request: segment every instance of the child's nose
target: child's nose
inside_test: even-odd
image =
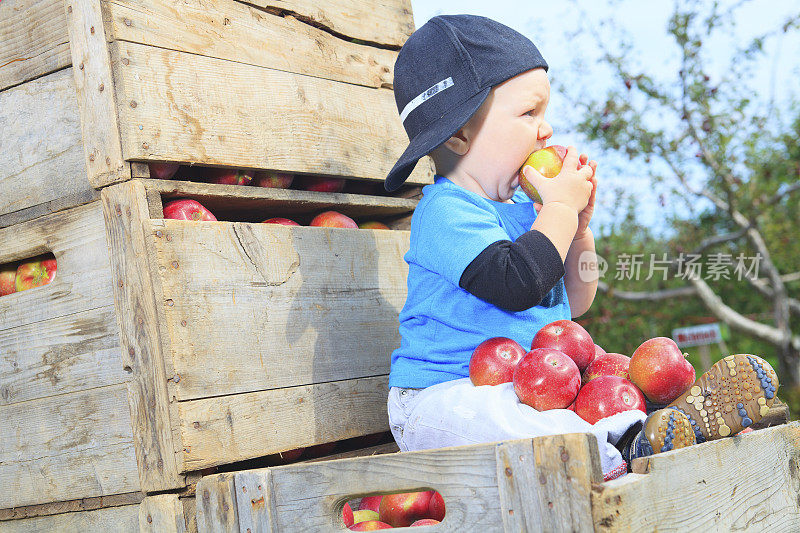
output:
[[[548,122],[544,122],[540,125],[539,132],[539,140],[546,140],[550,138],[553,134],[553,130],[551,126],[550,126]]]

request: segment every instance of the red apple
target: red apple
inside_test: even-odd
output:
[[[396,494],[384,495],[379,506],[379,510],[380,520],[389,524],[395,527],[405,527],[417,520],[428,517],[430,500],[434,491],[424,491],[420,492],[402,493]]]
[[[601,355],[590,363],[583,373],[582,380],[584,384],[602,375],[615,375],[630,380],[629,369],[630,358],[622,354],[612,352]]]
[[[327,211],[318,215],[311,221],[310,226],[343,228],[358,229],[358,225],[350,217],[334,211]]]
[[[35,258],[28,261],[22,262],[17,268],[15,279],[15,291],[19,292],[36,287],[40,287],[49,284],[54,279],[57,269],[57,264],[55,259],[43,258]]]
[[[546,348],[539,348],[530,351],[522,358],[515,369],[513,377],[514,389],[520,401],[540,411],[565,408],[574,400],[579,390],[581,381],[580,372],[575,362],[564,353],[554,349]]]
[[[658,404],[667,404],[675,399],[692,386],[695,380],[695,370],[673,340],[665,337],[656,337],[646,341],[639,346],[631,357],[629,368],[630,379],[645,395],[652,402]]]
[[[380,518],[378,512],[372,510],[368,510],[360,510],[353,512],[353,523],[356,524],[361,522],[372,521],[376,521]]]
[[[623,411],[637,409],[646,413],[646,405],[644,395],[635,385],[628,380],[614,375],[602,375],[585,384],[580,390],[575,401],[575,412],[583,419],[592,425],[601,419]]]
[[[148,166],[149,166],[150,177],[156,179],[171,179],[176,173],[180,167],[180,164],[176,163],[150,162]]]
[[[165,219],[197,221],[217,221],[216,217],[200,203],[194,200],[186,199],[169,201],[163,208]]]
[[[345,527],[349,527],[354,525],[354,513],[349,503],[345,503],[343,507],[342,517]]]
[[[570,320],[557,320],[546,325],[537,332],[532,342],[531,349],[542,348],[549,348],[561,351],[573,359],[580,371],[584,371],[595,356],[595,345],[589,333],[580,325]]]
[[[292,174],[281,173],[270,171],[259,171],[254,174],[252,185],[267,188],[277,188],[286,189],[290,187],[294,179]]]
[[[377,495],[375,496],[367,496],[363,497],[359,505],[359,510],[371,510],[379,512],[379,508],[382,495]]]
[[[304,451],[304,448],[298,448],[296,449],[290,450],[273,454],[269,456],[269,460],[270,464],[279,465],[287,464],[293,462],[297,461],[302,455]]]
[[[4,296],[16,292],[15,284],[17,267],[16,265],[5,265],[0,268],[0,296]]]
[[[345,180],[340,178],[316,177],[314,176],[302,176],[298,178],[298,185],[301,189],[309,191],[326,192],[341,192],[344,188],[345,184]]]
[[[440,522],[444,519],[446,511],[445,503],[443,497],[438,491],[434,491],[430,501],[429,506],[428,516],[432,519],[436,520]]]
[[[224,168],[212,168],[207,170],[206,174],[208,178],[209,183],[236,185],[247,185],[252,181],[254,174],[253,170],[246,169]]]
[[[349,529],[353,531],[369,531],[374,530],[389,529],[394,527],[389,524],[375,520],[371,521],[361,522],[350,527]]]
[[[514,340],[503,337],[495,337],[484,341],[475,348],[469,361],[469,375],[472,382],[475,386],[486,385],[496,385],[513,381],[514,368],[526,353],[525,349]]]
[[[376,229],[389,230],[390,228],[384,224],[380,222],[374,221],[370,221],[364,222],[357,226],[361,229]]]
[[[330,442],[328,443],[324,443],[309,447],[305,448],[305,456],[308,458],[317,458],[332,454],[336,447],[337,442]]]
[[[523,167],[527,165],[532,167],[547,178],[553,178],[560,172],[568,150],[564,146],[558,145],[552,145],[531,153],[523,165]],[[519,183],[525,193],[535,202],[542,203],[541,197],[535,188],[525,177],[521,168],[519,174]]]
[[[363,180],[347,180],[345,187],[345,192],[358,194],[373,195],[382,195],[386,193],[383,183]]]
[[[263,223],[274,224],[286,225],[291,226],[300,226],[300,224],[290,219],[278,217],[274,217],[276,218],[271,218],[263,221]]]
[[[601,355],[607,353],[603,348],[596,344],[595,345],[595,358],[596,358]]]
[[[433,519],[420,519],[422,520],[418,520],[411,524],[411,527],[423,526],[428,525],[435,525],[440,523],[440,521]]]

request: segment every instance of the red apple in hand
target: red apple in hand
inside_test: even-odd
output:
[[[528,156],[523,166],[531,166],[546,178],[553,178],[560,172],[568,150],[564,146],[558,145],[553,145],[534,152]],[[542,204],[542,199],[535,187],[525,178],[521,168],[519,174],[519,183],[523,190],[533,201]]]
[[[554,349],[546,348],[538,348],[530,351],[522,358],[515,369],[513,379],[514,389],[520,401],[540,411],[555,409],[567,408],[573,401],[578,393],[581,381],[580,372],[575,362],[564,353]]]
[[[513,381],[514,370],[518,363],[526,353],[525,349],[514,340],[503,337],[494,337],[483,342],[476,347],[469,362],[469,375],[472,382],[475,386],[486,385],[498,385],[502,383]]]
[[[17,266],[13,265],[5,265],[0,268],[0,296],[4,296],[16,292],[15,282],[16,278]]]
[[[23,262],[17,267],[15,279],[15,291],[19,292],[36,287],[40,287],[49,284],[54,279],[57,269],[57,263],[55,259],[46,256]]]
[[[384,224],[376,221],[369,221],[367,222],[363,222],[357,226],[361,229],[376,229],[389,230],[390,228]]]
[[[695,370],[673,340],[665,337],[656,337],[646,341],[639,346],[631,357],[629,368],[630,377],[632,382],[637,385],[649,400],[657,404],[666,404],[674,400],[689,388],[695,382]]]
[[[286,225],[293,226],[300,226],[300,224],[290,219],[279,217],[274,217],[276,218],[271,218],[263,221],[263,223],[274,224]]]
[[[580,390],[575,401],[575,412],[583,419],[592,425],[601,419],[623,411],[637,409],[646,413],[646,407],[644,395],[634,384],[627,380],[618,376],[604,375],[596,378],[585,384]]]
[[[328,227],[343,228],[358,229],[358,225],[349,217],[343,214],[333,211],[327,211],[318,215],[311,221],[310,226]]]
[[[301,189],[309,191],[326,192],[341,192],[344,188],[345,184],[345,180],[340,178],[316,177],[314,176],[302,176],[298,178],[298,185]]]
[[[580,371],[584,370],[595,357],[595,345],[589,333],[580,325],[570,320],[557,320],[546,325],[539,330],[533,340],[531,349],[542,348],[549,348],[561,351],[574,360]]]
[[[375,520],[362,522],[355,524],[349,528],[352,531],[370,531],[374,530],[389,529],[394,527],[389,524]]]
[[[164,205],[163,211],[166,219],[197,221],[217,221],[216,217],[200,203],[194,200],[183,199],[171,201]]]
[[[288,174],[269,171],[259,171],[254,174],[252,185],[267,188],[277,188],[286,189],[290,187],[293,181],[294,177],[292,174]]]
[[[248,185],[253,178],[254,174],[253,170],[223,168],[212,168],[207,170],[208,182],[210,183],[234,185]]]
[[[626,379],[630,379],[629,370],[630,358],[622,354],[614,353],[605,353],[592,361],[582,374],[582,381],[584,384],[602,375],[615,375]]]
[[[148,165],[151,178],[160,179],[171,179],[176,173],[180,167],[180,164],[176,163],[165,163],[153,162]]]
[[[428,517],[430,501],[434,491],[424,491],[420,492],[402,493],[397,494],[385,495],[382,497],[379,508],[380,520],[389,524],[394,527],[405,527],[417,520]]]

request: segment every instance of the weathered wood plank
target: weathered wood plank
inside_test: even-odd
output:
[[[194,470],[292,449],[389,430],[386,410],[387,376],[368,378],[196,400],[179,403],[184,452],[184,470]]]
[[[126,382],[130,380],[129,374],[124,371],[120,356],[119,338],[114,305],[71,314],[45,321],[0,331],[0,406],[18,402]]]
[[[153,160],[280,170],[289,172],[383,180],[407,145],[407,136],[398,117],[392,91],[359,86],[261,67],[125,42],[111,43],[114,60],[124,159],[139,161]],[[425,158],[409,178],[409,184],[431,183],[433,174],[430,158]]]
[[[178,472],[176,460],[176,444],[173,434],[178,425],[172,414],[166,387],[167,377],[174,375],[170,365],[163,360],[160,307],[155,304],[160,298],[160,289],[150,274],[151,253],[144,235],[144,224],[149,218],[145,189],[137,180],[102,189],[102,200],[106,229],[111,257],[111,276],[118,321],[123,365],[131,369],[130,404],[141,482],[145,492],[183,487],[184,479]]]
[[[142,492],[133,492],[131,493],[117,494],[73,500],[18,507],[7,509],[0,509],[0,521],[14,520],[67,513],[87,511],[110,507],[139,504],[145,496]]]
[[[534,466],[533,446],[531,440],[516,440],[500,443],[496,449],[496,461],[498,490],[504,531],[543,531],[541,503],[543,499],[538,490],[540,485]]]
[[[156,0],[114,0],[105,3],[114,39],[138,43],[185,52],[372,87],[391,87],[393,80],[392,70],[398,52],[349,42],[290,17],[274,15],[257,8],[234,1],[216,2],[189,0],[178,2],[167,2]]]
[[[74,512],[42,517],[0,522],[0,533],[48,533],[52,532],[65,533],[106,533],[110,532],[121,533],[139,533],[139,504],[104,508],[90,511]]]
[[[377,375],[389,373],[389,354],[399,345],[398,314],[405,301],[407,267],[403,259],[409,245],[409,232],[298,227],[235,223],[198,223],[170,220],[153,220],[148,234],[156,249],[156,268],[163,282],[163,308],[171,338],[172,360],[180,379],[170,386],[179,400],[184,400]]]
[[[399,47],[404,43],[414,30],[414,24],[410,0],[370,0],[355,2],[344,0],[241,0],[247,3],[277,12],[288,12],[303,20],[315,25],[319,25],[342,35],[351,38]]]
[[[0,406],[0,420],[4,421],[0,435],[0,485],[5,489],[0,492],[0,508],[6,508],[72,499],[78,494],[89,497],[138,491],[139,486],[127,395],[127,386],[123,384],[10,405]]]
[[[108,35],[106,23],[103,19],[99,0],[65,0],[62,5],[66,11],[75,84],[79,106],[86,168],[89,182],[93,187],[98,188],[131,178],[130,165],[123,159],[120,141],[119,124],[110,57],[107,43]]]
[[[6,332],[11,329],[90,310],[103,308],[113,303],[108,251],[101,206],[99,201],[53,214],[15,226],[0,229],[0,264],[27,258],[43,253],[52,252],[58,261],[58,273],[52,282],[45,286],[5,296],[0,301],[0,331]]]
[[[236,532],[240,530],[239,525],[233,473],[224,473],[207,476],[201,479],[197,484],[196,511],[196,521],[198,531],[204,533],[221,533]]]
[[[139,511],[139,529],[140,533],[187,533],[187,526],[183,505],[177,494],[160,494],[162,495],[148,496],[142,501]]]
[[[593,517],[599,531],[651,531],[655,530],[694,531],[797,531],[800,527],[800,506],[797,501],[800,490],[800,422],[788,424],[655,455],[648,458],[649,474],[632,474],[595,486],[591,496]]]
[[[99,199],[99,191],[88,186],[88,181],[86,181],[86,189],[74,194],[70,194],[30,207],[9,213],[0,215],[0,228],[2,228],[22,223],[73,207],[83,205]],[[75,185],[76,189],[81,190],[79,186]]]
[[[4,0],[0,5],[0,77],[0,91],[7,88],[64,68],[71,64],[68,33],[62,0]]]
[[[87,180],[80,126],[80,120],[72,69],[69,68],[0,92],[0,159],[0,214],[5,215],[70,196],[84,197],[91,194],[91,188]],[[8,225],[19,220],[10,220],[2,225]],[[0,11],[6,9],[4,1],[0,6]],[[0,17],[0,28],[4,22]]]

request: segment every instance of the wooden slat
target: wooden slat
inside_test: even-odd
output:
[[[236,506],[236,498],[233,473],[223,473],[204,477],[198,482],[196,502],[196,520],[198,531],[205,533],[226,533],[239,531],[238,513]]]
[[[116,0],[104,3],[115,39],[244,63],[372,87],[392,87],[392,73],[397,52],[350,42],[290,17],[277,16],[251,6],[229,0],[214,2],[195,0],[168,2],[156,0]]]
[[[180,402],[182,440],[184,448],[184,470],[197,470],[207,467],[266,455],[277,452],[388,430],[388,420],[386,412],[387,376],[376,377],[259,392]]]
[[[142,501],[139,511],[139,533],[187,533],[187,526],[183,505],[177,494],[160,494],[162,495],[149,496]]]
[[[153,160],[280,170],[290,172],[383,180],[408,144],[391,90],[359,86],[261,67],[124,42],[114,42],[111,46],[115,66],[124,159],[139,161]],[[433,174],[430,158],[424,158],[407,183],[431,183]]]
[[[797,494],[800,487],[800,422],[793,423],[651,456],[647,474],[631,474],[595,487],[591,497],[593,514],[598,531],[648,531],[668,529],[678,531],[796,531],[800,529],[800,507]]]
[[[102,189],[102,200],[111,259],[112,286],[120,331],[122,364],[131,369],[130,405],[141,483],[145,492],[183,487],[184,481],[177,469],[176,452],[173,431],[177,431],[177,423],[172,417],[166,386],[167,376],[172,376],[172,368],[166,368],[162,353],[160,323],[162,319],[156,302],[159,298],[159,287],[154,285],[149,266],[150,250],[144,236],[143,225],[149,218],[145,189],[137,180]]]
[[[0,507],[5,508],[74,499],[77,494],[87,497],[138,491],[139,486],[127,396],[127,386],[122,384],[0,407],[0,418],[3,422],[0,438]]]
[[[96,189],[131,177],[130,164],[123,160],[120,142],[118,118],[107,38],[106,24],[102,16],[100,0],[65,0],[62,5],[66,11],[75,84],[79,104],[85,160],[89,183]]]
[[[27,209],[68,196],[76,197],[74,204],[92,193],[86,174],[78,106],[72,68],[56,72],[13,88],[0,92],[0,160],[0,216]],[[3,226],[20,221],[18,220],[3,221]],[[0,4],[0,12],[5,8],[5,1]],[[5,23],[0,17],[0,28]]]
[[[409,246],[409,232],[300,227],[236,223],[199,223],[171,220],[153,220],[148,234],[156,249],[156,266],[163,284],[163,308],[171,340],[171,356],[178,381],[170,385],[176,398],[183,400],[384,374],[389,371],[389,355],[399,345],[398,316],[406,297],[407,264],[402,259]]]
[[[20,520],[0,522],[0,533],[42,533],[47,532],[70,533],[106,533],[110,532],[129,533],[135,533],[139,531],[139,505],[128,505],[124,506],[104,508],[91,511],[75,512]]]
[[[397,47],[401,46],[414,30],[414,24],[410,0],[362,0],[358,2],[343,0],[246,0],[247,3],[280,12],[287,11],[302,19],[348,37]]]
[[[0,331],[0,405],[4,405],[130,381],[130,375],[124,371],[120,356],[119,338],[114,306],[109,306],[75,313],[45,321]]]
[[[49,503],[5,509],[0,509],[0,522],[10,520],[19,520],[25,518],[86,511],[90,511],[103,508],[139,504],[145,496],[142,492],[134,492],[130,493],[116,494],[111,495]]]
[[[62,0],[5,0],[0,3],[0,78],[0,91],[10,86],[16,85],[71,65],[68,34]]]

